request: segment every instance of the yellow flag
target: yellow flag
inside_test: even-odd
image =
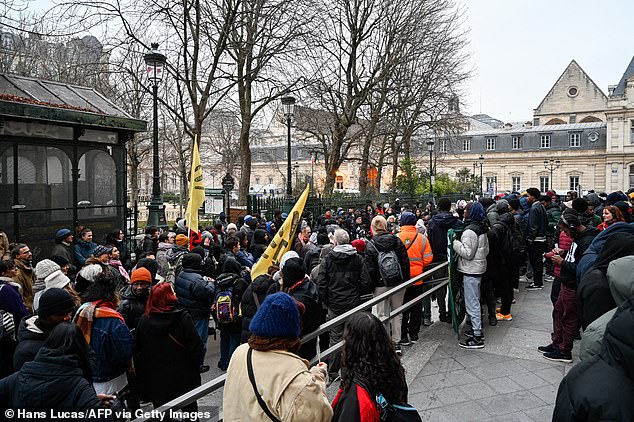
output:
[[[186,221],[190,230],[197,234],[198,230],[198,211],[205,200],[205,189],[203,181],[203,174],[200,160],[200,156],[197,141],[197,135],[195,135],[192,153],[192,160],[190,180],[189,198],[186,210]]]
[[[310,190],[310,185],[307,186],[299,198],[293,208],[284,222],[277,232],[265,251],[251,270],[251,279],[253,280],[260,275],[267,273],[268,269],[271,265],[278,265],[281,258],[284,254],[290,250],[295,233],[300,221]]]

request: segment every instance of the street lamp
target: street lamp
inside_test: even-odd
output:
[[[545,159],[544,162],[544,168],[550,171],[549,188],[550,188],[554,185],[553,180],[553,172],[560,167],[561,163],[560,160],[553,160]]]
[[[151,43],[152,52],[145,54],[144,58],[149,81],[152,83],[153,93],[153,184],[151,201],[148,208],[149,209],[147,225],[162,228],[166,228],[167,224],[165,216],[165,211],[161,191],[159,171],[158,116],[158,85],[161,81],[163,76],[164,67],[166,63],[166,57],[162,54],[158,52],[158,43]]]
[[[478,159],[480,167],[480,181],[481,193],[480,197],[483,197],[484,194],[482,185],[483,183],[483,164],[485,160],[485,156],[481,155],[480,156]]]
[[[288,198],[292,196],[292,183],[291,179],[292,175],[291,160],[291,125],[296,99],[291,96],[285,96],[281,98],[281,102],[283,106],[287,124],[287,193]]]
[[[431,139],[426,142],[429,153],[429,165],[430,187],[430,191],[429,198],[430,204],[433,208],[434,203],[433,186],[433,158],[434,144],[434,140]]]

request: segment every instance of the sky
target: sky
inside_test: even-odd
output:
[[[466,114],[476,114],[481,112],[504,121],[531,121],[533,109],[537,107],[573,58],[607,96],[608,85],[616,85],[634,55],[634,26],[631,21],[634,14],[634,0],[459,0],[465,7],[465,26],[468,30],[470,59],[469,68],[473,69],[473,76],[465,85],[465,95],[461,110]]]

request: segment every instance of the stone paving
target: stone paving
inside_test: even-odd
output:
[[[409,388],[409,402],[418,409],[424,421],[487,421],[492,420],[538,422],[551,421],[559,381],[578,359],[578,350],[573,351],[574,359],[573,364],[556,363],[545,360],[537,350],[536,346],[548,344],[552,325],[551,317],[552,307],[549,300],[550,284],[546,283],[545,289],[541,291],[525,291],[522,284],[512,311],[514,320],[510,322],[500,321],[496,327],[484,326],[485,338],[485,349],[469,350],[460,348],[455,334],[449,324],[437,322],[429,327],[423,327],[418,344],[404,348],[403,363],[407,371]]]

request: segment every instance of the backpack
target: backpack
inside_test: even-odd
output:
[[[178,275],[182,270],[182,260],[185,254],[184,252],[183,254],[179,255],[175,263],[171,264],[168,259],[166,261],[168,268],[167,272],[165,276],[165,281],[171,283],[173,286],[175,282]]]
[[[379,273],[381,278],[387,286],[394,286],[403,281],[403,276],[399,258],[394,250],[388,251],[380,251],[375,247],[373,240],[369,242],[378,254],[378,263]]]
[[[392,404],[387,401],[382,394],[376,395],[377,406],[380,412],[380,418],[381,422],[423,422],[416,408],[406,403]]]
[[[212,306],[212,313],[214,318],[218,324],[229,324],[237,322],[240,316],[239,305],[234,293],[234,288],[235,284],[239,279],[238,275],[231,273],[225,273],[227,274],[222,274],[216,279],[217,287],[216,292]]]
[[[521,230],[518,224],[513,224],[508,227],[507,234],[507,240],[506,242],[508,246],[512,251],[512,255],[514,259],[519,259],[524,258],[528,250],[527,243]]]

